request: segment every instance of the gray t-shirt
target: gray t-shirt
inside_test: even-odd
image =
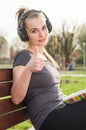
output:
[[[39,130],[40,127],[47,116],[51,111],[57,107],[57,108],[61,105],[63,104],[63,99],[64,95],[60,89],[59,86],[60,81],[60,77],[59,73],[55,67],[47,60],[46,59],[45,64],[42,70],[42,71],[32,73],[32,74],[28,90],[25,98],[24,101],[28,108],[27,113],[30,119],[36,130]],[[19,53],[18,54],[15,58],[13,63],[13,67],[16,66],[21,65],[25,66],[29,61],[32,55],[32,53],[31,52],[27,50],[24,50]]]

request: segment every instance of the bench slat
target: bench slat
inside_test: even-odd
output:
[[[11,80],[12,80],[12,69],[11,68],[9,69],[0,69],[0,81]]]
[[[27,120],[27,116],[26,118],[25,114],[23,110],[19,111],[15,111],[17,112],[13,113],[3,116],[0,117],[0,130],[6,130],[6,129],[11,127],[17,124],[26,120]]]
[[[3,83],[0,83],[0,97],[6,96],[10,95],[11,88],[12,86],[12,82],[7,82]]]
[[[0,100],[0,115],[7,113],[10,111],[16,110],[22,108],[23,106],[23,104],[22,103],[17,105],[13,104],[11,100],[12,99],[7,99],[3,100]]]
[[[10,91],[11,93],[12,81],[12,71],[11,67],[10,69],[6,68],[8,69],[0,69],[0,130],[5,130],[15,125],[19,124],[19,123],[24,121],[28,119],[28,117],[26,117],[26,109],[27,109],[25,105],[24,106],[23,102],[17,105],[13,104],[11,99],[11,95]]]

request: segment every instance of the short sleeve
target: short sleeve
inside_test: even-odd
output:
[[[30,59],[32,54],[30,54],[32,53],[27,50],[23,50],[17,54],[14,59],[13,63],[13,67],[20,65],[24,66],[28,63]]]

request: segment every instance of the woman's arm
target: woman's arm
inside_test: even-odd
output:
[[[24,66],[20,65],[13,68],[13,83],[11,91],[12,99],[12,101],[16,104],[20,104],[18,103],[22,102],[26,95],[28,87],[29,87],[29,85],[32,73],[34,72],[41,71],[44,65],[44,59],[39,56],[39,54],[33,54],[32,58],[30,60],[27,64],[28,65]]]
[[[17,66],[13,68],[13,83],[11,91],[12,99],[12,100],[15,104],[19,104],[22,100],[23,101],[24,98],[26,94],[30,81],[32,73],[33,72],[29,71],[29,70],[26,65],[25,67],[23,66]]]

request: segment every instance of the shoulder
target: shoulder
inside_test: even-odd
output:
[[[18,53],[16,55],[13,62],[13,66],[21,65],[25,66],[27,64],[31,57],[32,53],[30,51],[26,50],[23,50]]]
[[[31,52],[28,50],[21,50],[21,51],[17,53],[16,57],[20,55],[30,55]]]

